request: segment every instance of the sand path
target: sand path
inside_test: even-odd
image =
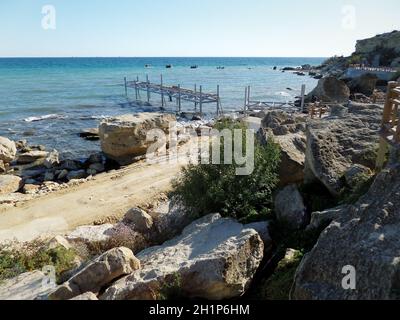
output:
[[[172,179],[179,174],[182,164],[175,161],[165,163],[149,164],[145,162],[135,164],[113,172],[97,175],[94,179],[80,185],[46,195],[29,201],[16,207],[0,211],[0,243],[8,240],[29,241],[40,236],[62,234],[79,226],[92,223],[97,220],[113,216],[121,217],[132,207],[151,202],[161,193],[170,189]],[[185,152],[190,148],[190,143],[178,153]]]

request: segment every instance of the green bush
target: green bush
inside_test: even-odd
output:
[[[257,293],[254,298],[257,300],[289,300],[290,292],[293,284],[296,271],[301,262],[303,254],[299,252],[290,260],[284,259],[279,263],[273,274],[266,280],[262,281],[258,288]]]
[[[4,246],[0,248],[0,281],[14,277],[25,272],[36,270],[40,270],[44,267],[50,265],[55,267],[56,275],[58,276],[63,272],[67,271],[74,267],[74,261],[76,257],[76,253],[72,250],[60,246],[52,249],[48,249],[45,244],[44,244],[39,241],[33,241],[35,242],[25,243],[16,247]]]
[[[183,169],[181,176],[173,182],[173,190],[170,196],[177,197],[196,217],[217,212],[224,216],[235,218],[244,223],[255,221],[267,218],[271,212],[273,200],[272,195],[278,181],[278,168],[280,160],[280,147],[270,139],[265,146],[255,139],[254,164],[254,170],[252,174],[243,176],[236,175],[236,169],[240,167],[234,160],[232,164],[212,164],[190,165]],[[246,129],[245,125],[235,122],[226,120],[216,126],[217,130],[230,129]],[[246,134],[243,130],[242,139],[244,153],[245,151]],[[223,160],[224,148],[221,148],[220,153]]]

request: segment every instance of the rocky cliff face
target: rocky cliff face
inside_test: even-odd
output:
[[[377,66],[382,65],[387,66],[398,67],[399,60],[400,54],[400,31],[394,31],[392,32],[383,34],[370,38],[362,40],[357,41],[355,55],[360,55],[370,63]]]
[[[339,207],[334,220],[321,236],[313,250],[305,256],[297,272],[291,298],[298,299],[338,299],[343,300],[400,299],[400,242],[398,237],[400,228],[400,212],[399,208],[400,198],[400,168],[398,164],[387,169],[379,175],[368,193],[352,206]],[[355,287],[348,289],[341,284],[346,275],[343,271],[346,266],[351,266],[355,272]]]

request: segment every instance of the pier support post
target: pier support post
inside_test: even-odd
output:
[[[245,96],[244,103],[244,107],[243,112],[244,110],[244,115],[246,115],[248,103],[247,96],[248,92],[248,88],[246,85],[245,90]]]
[[[147,74],[146,76],[147,92],[147,101],[149,104],[150,100],[150,96],[149,83],[149,77]]]
[[[163,84],[163,77],[161,74],[161,88],[160,86],[161,92],[161,102],[163,108],[164,106],[164,99]]]
[[[195,112],[197,112],[197,99],[196,101],[197,93],[197,84],[194,85],[195,99]]]
[[[221,86],[217,85],[217,116],[221,115],[220,114],[220,87]]]
[[[181,86],[179,83],[178,88],[178,110],[180,114],[181,112]]]
[[[300,109],[303,114],[305,111],[305,94],[306,86],[304,83],[301,88],[301,104]]]
[[[200,101],[199,105],[200,109],[200,116],[203,116],[202,103],[202,86],[200,86]]]

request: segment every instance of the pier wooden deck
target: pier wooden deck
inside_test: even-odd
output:
[[[182,112],[182,101],[192,102],[194,105],[196,113],[199,106],[199,111],[202,116],[203,112],[203,104],[215,103],[216,105],[217,115],[221,115],[223,111],[221,107],[220,93],[219,84],[217,87],[217,93],[207,93],[203,91],[203,87],[199,85],[199,90],[197,90],[197,85],[195,85],[194,90],[183,88],[179,85],[175,86],[167,86],[163,84],[163,79],[162,75],[160,84],[155,84],[150,82],[147,75],[146,81],[140,81],[138,77],[135,81],[127,81],[125,77],[125,89],[127,95],[127,88],[131,88],[135,90],[135,94],[137,101],[140,97],[140,91],[146,93],[146,98],[147,102],[150,102],[152,94],[156,94],[161,96],[161,105],[163,108],[166,104],[165,98],[167,97],[171,101],[176,98],[177,108],[177,112]]]

